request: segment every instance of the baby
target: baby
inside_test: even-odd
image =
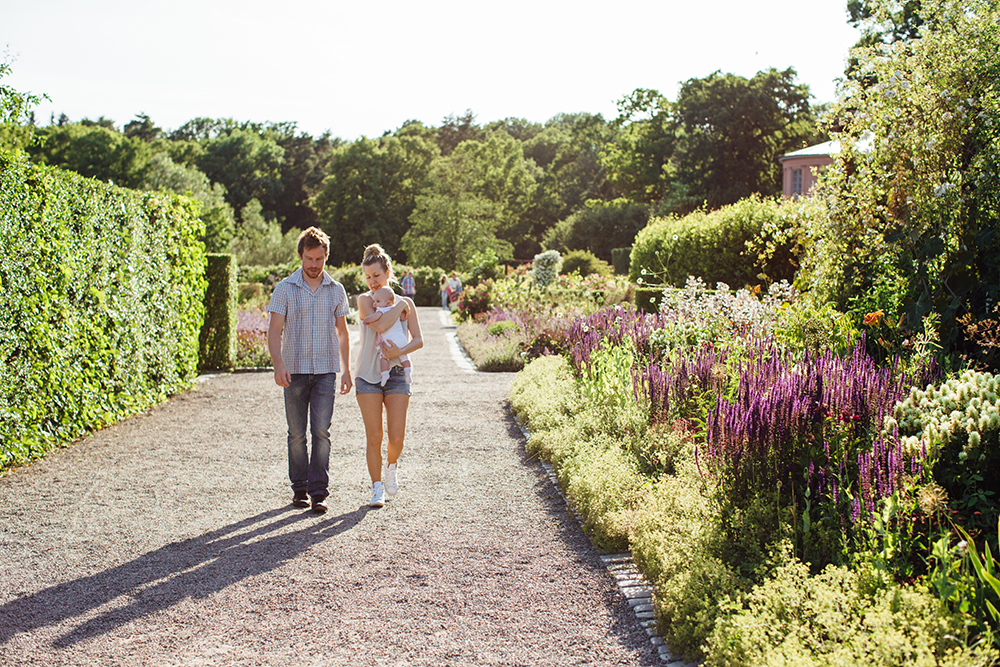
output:
[[[397,319],[391,327],[376,337],[376,343],[380,349],[381,386],[385,386],[389,378],[391,363],[382,350],[382,340],[392,341],[396,346],[401,347],[408,343],[408,336],[403,322]],[[376,311],[363,320],[363,324],[369,324],[380,319],[383,313],[391,309],[395,302],[395,295],[391,288],[383,287],[373,292],[372,296]],[[406,384],[411,382],[411,363],[407,355],[400,355],[398,358],[404,370]]]

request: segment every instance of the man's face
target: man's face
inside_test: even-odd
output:
[[[314,248],[305,250],[300,256],[303,273],[310,279],[314,280],[321,277],[327,257],[327,251],[320,245]]]

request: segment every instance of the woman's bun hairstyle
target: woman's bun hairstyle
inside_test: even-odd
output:
[[[377,262],[381,265],[390,283],[397,282],[392,267],[392,263],[390,258],[379,244],[371,244],[366,247],[364,251],[362,265],[367,266]]]

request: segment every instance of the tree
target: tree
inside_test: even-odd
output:
[[[275,212],[283,230],[302,229],[317,225],[319,220],[317,213],[310,203],[311,198],[319,193],[333,157],[336,146],[340,143],[339,139],[333,140],[328,132],[316,139],[306,133],[296,133],[293,124],[279,133],[272,131],[275,141],[284,151],[284,160],[280,169],[280,177],[283,189],[275,204]]]
[[[10,86],[2,83],[2,79],[11,73],[11,59],[6,55],[4,61],[0,62],[0,145],[6,145],[15,148],[23,148],[30,144],[33,139],[34,113],[32,108],[48,97],[35,95],[19,91]],[[22,121],[29,121],[23,126]]]
[[[239,221],[243,221],[242,210],[251,199],[257,199],[263,207],[264,215],[273,217],[277,202],[282,190],[281,169],[284,159],[284,150],[272,139],[250,129],[234,129],[205,142],[204,153],[197,159],[197,164],[213,183],[219,183],[226,187],[227,200],[234,210]]]
[[[554,228],[547,233],[543,242],[543,247],[557,250],[561,253],[578,250],[588,251],[605,262],[611,262],[613,249],[632,245],[635,235],[646,226],[650,217],[650,206],[621,198],[608,202],[594,200],[588,201],[584,207],[557,224]]]
[[[150,142],[158,138],[162,132],[161,128],[155,126],[148,115],[141,113],[136,116],[136,120],[131,121],[125,125],[123,129],[124,133],[127,137],[134,138],[144,141]]]
[[[459,117],[452,115],[447,116],[438,130],[438,143],[441,154],[446,156],[450,155],[455,148],[464,141],[475,140],[481,137],[483,131],[475,123],[475,115],[471,110],[467,110],[463,116]]]
[[[498,238],[522,253],[538,243],[533,236],[533,209],[536,203],[537,179],[541,177],[541,170],[525,159],[522,144],[502,131],[489,133],[482,141],[465,141],[457,147],[452,155],[460,166],[454,171],[465,179],[464,190],[493,203],[492,209],[497,217],[495,230]]]
[[[924,317],[939,317],[938,332],[945,350],[975,352],[973,342],[964,340],[957,318],[985,319],[1000,298],[1000,128],[1000,6],[993,0],[923,0],[920,7],[922,26],[920,37],[856,50],[860,74],[873,84],[849,81],[835,110],[842,123],[838,160],[825,171],[820,183],[824,200],[830,203],[829,216],[807,230],[801,282],[812,287],[817,300],[828,300],[862,314],[879,310],[905,316],[903,324],[914,332],[924,330]],[[872,21],[881,22],[898,6],[890,0],[871,0]]]
[[[808,86],[795,83],[795,69],[780,71],[772,68],[758,73],[751,79],[716,72],[703,79],[690,79],[682,85],[676,105],[676,113],[683,133],[676,148],[677,179],[685,186],[690,197],[714,209],[735,202],[752,194],[773,195],[781,193],[781,168],[776,159],[784,153],[817,142],[823,138],[810,107]]]
[[[229,252],[231,242],[235,234],[235,217],[232,209],[225,199],[225,188],[220,184],[212,184],[204,173],[192,166],[176,164],[167,154],[159,153],[151,158],[142,183],[142,188],[152,190],[162,189],[194,198],[202,204],[200,217],[207,224],[204,239],[208,253]]]
[[[29,154],[37,161],[77,172],[84,176],[112,182],[121,186],[135,188],[141,187],[145,170],[152,153],[148,144],[139,140],[131,139],[102,123],[82,122],[61,126],[50,126],[39,131],[40,142],[28,149]]]
[[[408,220],[416,205],[416,196],[427,182],[431,163],[439,155],[437,145],[425,134],[410,127],[397,135],[375,139],[362,138],[336,151],[331,159],[326,178],[319,193],[310,202],[316,211],[320,225],[331,237],[330,263],[334,265],[358,261],[366,245],[378,242],[391,255],[396,256],[401,247],[400,242],[409,225]]]
[[[416,198],[416,206],[410,217],[410,228],[403,237],[401,244],[411,264],[464,270],[478,253],[489,250],[501,258],[511,258],[512,245],[497,238],[496,233],[502,217],[497,204],[469,189],[474,180],[467,171],[470,156],[460,154],[450,157],[444,157],[434,162],[431,177],[433,185]]]
[[[540,132],[523,144],[524,156],[541,168],[542,174],[538,181],[537,205],[534,210],[538,217],[532,221],[533,238],[539,238],[558,221],[564,219],[583,206],[589,200],[609,200],[615,198],[616,190],[610,181],[600,156],[603,149],[614,142],[619,130],[600,115],[582,114],[560,114],[549,120]],[[537,254],[537,249],[532,249],[522,256]]]
[[[648,89],[637,89],[617,103],[619,115],[614,124],[622,129],[617,141],[607,144],[601,155],[601,162],[607,171],[609,179],[618,192],[635,201],[653,204],[663,198],[668,192],[673,175],[670,165],[678,140],[679,121],[673,105],[657,91]]]

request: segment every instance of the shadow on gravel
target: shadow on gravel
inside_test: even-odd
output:
[[[195,538],[172,543],[129,562],[94,575],[57,585],[0,606],[0,646],[17,634],[86,615],[118,600],[114,608],[102,611],[55,641],[54,646],[63,648],[102,634],[144,616],[163,610],[187,598],[204,598],[237,582],[275,569],[317,543],[350,530],[368,514],[369,507],[365,505],[356,510],[339,516],[323,517],[286,507],[261,513]],[[283,530],[300,523],[305,525],[293,530]]]

